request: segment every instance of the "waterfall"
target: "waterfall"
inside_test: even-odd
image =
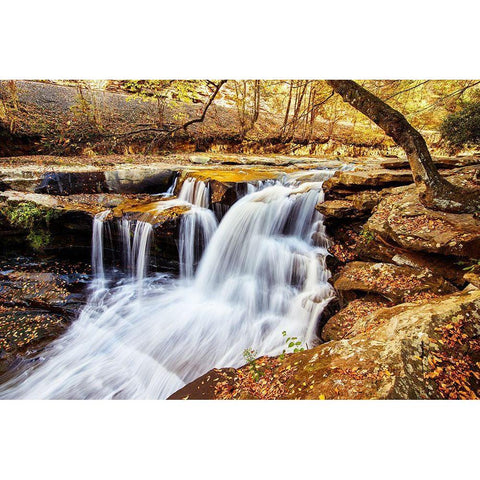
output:
[[[185,179],[180,192],[178,196],[179,200],[182,200],[194,205],[204,208],[208,208],[210,201],[210,192],[209,185],[203,181],[196,181],[195,178],[190,177]]]
[[[323,218],[314,208],[322,198],[322,182],[331,172],[305,178],[290,178],[248,193],[231,207],[216,229],[209,211],[198,205],[185,217],[180,242],[183,271],[179,279],[160,273],[145,275],[150,228],[137,221],[131,248],[124,256],[136,261],[136,275],[143,279],[142,295],[138,289],[137,279],[126,278],[99,294],[83,308],[78,318],[64,335],[55,341],[34,361],[28,362],[22,373],[0,387],[0,398],[164,398],[212,368],[243,365],[243,349],[252,348],[260,355],[278,355],[285,348],[283,330],[312,347],[318,317],[333,295],[325,263],[327,241],[323,227]],[[200,196],[195,194],[196,187],[190,183],[184,186],[190,198],[204,205],[205,183]],[[203,241],[208,243],[195,273],[196,249]],[[205,226],[202,234],[198,228],[199,221]]]
[[[132,272],[135,272],[137,281],[142,282],[147,270],[149,255],[149,248],[152,231],[153,229],[150,223],[138,220],[136,223],[133,241],[131,249],[131,266]]]
[[[104,273],[104,262],[103,255],[104,247],[103,242],[104,238],[104,224],[107,217],[111,212],[111,210],[105,210],[95,215],[93,222],[92,239],[92,271],[94,276],[99,282],[103,282],[105,278]]]
[[[199,260],[203,251],[210,241],[218,225],[214,213],[210,210],[203,208],[193,206],[190,211],[183,216],[181,222],[179,240],[179,249],[180,273],[183,278],[192,278],[194,273],[195,265]]]
[[[132,252],[131,231],[132,227],[131,222],[128,218],[122,217],[120,224],[122,257],[123,267],[126,272],[132,271],[131,267],[132,265]]]

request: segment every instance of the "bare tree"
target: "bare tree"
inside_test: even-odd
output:
[[[348,103],[369,118],[381,128],[405,151],[412,171],[414,180],[418,190],[421,202],[427,207],[438,210],[458,213],[463,212],[476,212],[480,210],[480,189],[468,190],[452,184],[440,175],[432,159],[426,143],[421,134],[414,128],[410,124],[402,114],[353,81],[349,80],[326,80],[327,84]]]

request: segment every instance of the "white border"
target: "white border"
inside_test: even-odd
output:
[[[85,0],[78,2],[44,0],[7,2],[2,3],[0,78],[425,78],[480,78],[478,55],[478,9],[473,2],[464,0],[454,2],[407,0],[392,3],[376,0],[330,2],[295,0],[227,2],[223,0],[162,2]],[[384,478],[469,478],[477,470],[478,402],[319,402],[0,402],[0,474],[7,479],[170,479],[185,478],[231,479]]]

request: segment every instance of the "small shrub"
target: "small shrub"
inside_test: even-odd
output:
[[[366,239],[367,243],[367,244],[374,240],[375,238],[375,234],[372,232],[366,229],[363,229],[360,234],[362,236]]]
[[[480,102],[468,104],[460,111],[446,117],[441,125],[440,130],[443,139],[452,147],[456,149],[466,146],[480,145]]]
[[[2,212],[8,220],[11,225],[18,228],[30,231],[26,237],[34,250],[43,250],[50,242],[50,235],[48,232],[48,228],[52,220],[58,217],[59,213],[52,209],[41,208],[33,203],[27,202],[22,202],[15,206],[2,207]]]
[[[247,363],[249,366],[250,372],[255,382],[259,382],[258,381],[263,374],[263,373],[258,367],[256,363],[256,357],[257,353],[255,350],[250,348],[251,349],[245,349],[243,353],[244,358]]]
[[[300,352],[305,350],[305,347],[302,346],[302,342],[297,338],[299,337],[287,337],[287,335],[286,331],[281,332],[284,338],[286,336],[285,341],[287,348],[283,350],[282,355],[281,353],[280,358],[283,359],[284,358],[286,353],[295,353]],[[286,351],[290,348],[290,352]]]
[[[26,237],[30,244],[33,249],[37,251],[42,251],[50,244],[51,238],[49,233],[43,230],[39,230],[37,231],[33,231],[29,233]]]

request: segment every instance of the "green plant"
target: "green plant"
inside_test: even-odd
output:
[[[443,139],[447,141],[451,146],[458,149],[466,145],[480,145],[480,102],[468,103],[461,111],[451,114],[444,119],[440,127],[440,131]]]
[[[287,333],[286,331],[282,331],[282,336],[285,337],[285,341],[287,348],[283,350],[282,355],[281,353],[280,357],[283,361],[284,358],[286,353],[295,353],[300,352],[305,350],[305,348],[300,340],[298,340],[298,337],[287,337]],[[291,351],[289,352],[286,350],[290,349]]]
[[[360,233],[360,235],[364,237],[368,243],[374,240],[375,238],[375,234],[372,232],[364,228]]]
[[[48,231],[51,221],[58,217],[58,212],[53,209],[39,207],[33,203],[29,202],[22,202],[15,206],[7,206],[0,209],[11,225],[29,231],[26,238],[34,250],[43,250],[50,242],[51,237]]]
[[[250,372],[255,382],[259,382],[258,381],[262,375],[263,377],[263,372],[259,369],[256,363],[256,358],[257,352],[253,349],[249,348],[251,349],[245,349],[243,352],[243,356],[245,360],[249,366]]]
[[[42,229],[37,231],[33,231],[29,233],[26,237],[30,244],[33,249],[37,251],[40,251],[46,248],[49,244],[51,240],[50,234]]]
[[[462,269],[464,270],[462,271],[472,272],[477,270],[480,266],[480,259],[475,261],[471,264],[470,265],[465,262],[459,262],[457,263],[464,265],[468,265]]]
[[[5,213],[11,224],[18,227],[25,229],[30,229],[35,226],[36,223],[40,221],[44,215],[44,212],[38,207],[34,204],[25,202],[23,202],[14,207],[8,208]]]

